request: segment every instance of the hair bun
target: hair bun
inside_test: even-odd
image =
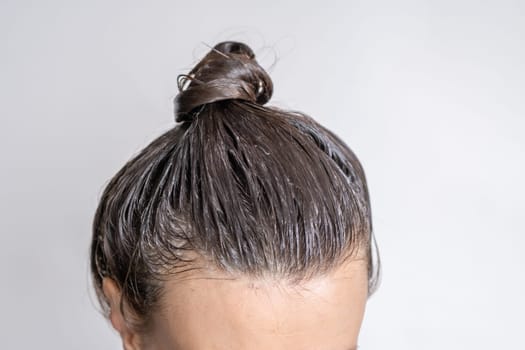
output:
[[[231,99],[244,100],[263,105],[269,101],[273,92],[273,84],[268,74],[258,63],[255,59],[255,55],[249,46],[243,43],[232,41],[226,41],[218,44],[187,74],[182,74],[177,77],[179,92],[174,101],[176,122],[193,120],[193,112],[197,107],[217,101]]]

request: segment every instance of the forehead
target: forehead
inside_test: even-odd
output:
[[[362,260],[349,260],[329,274],[303,283],[298,286],[290,286],[280,281],[227,276],[206,270],[201,270],[188,276],[171,280],[166,283],[162,312],[156,316],[156,333],[154,338],[163,343],[162,348],[177,350],[260,350],[264,349],[283,350],[351,350],[356,347],[359,330],[364,314],[367,295],[367,275],[366,262]]]

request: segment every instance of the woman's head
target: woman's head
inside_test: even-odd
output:
[[[273,84],[249,47],[240,42],[223,42],[216,45],[188,74],[179,76],[179,93],[175,99],[176,125],[153,141],[124,165],[106,186],[95,214],[91,250],[91,265],[94,287],[104,312],[122,336],[125,346],[130,349],[204,350],[212,348],[228,350],[269,349],[306,350],[310,349],[349,350],[356,342],[366,300],[378,287],[379,264],[373,264],[373,246],[377,249],[373,235],[369,195],[364,172],[356,156],[340,138],[305,114],[265,105],[272,96]]]

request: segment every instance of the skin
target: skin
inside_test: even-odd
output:
[[[118,307],[120,292],[112,280],[106,277],[103,282],[103,289],[111,304],[111,323],[119,333],[125,350],[332,350],[357,350],[358,336],[364,315],[367,298],[367,272],[365,259],[349,259],[329,274],[309,280],[296,287],[289,286],[285,282],[269,279],[253,279],[222,274],[210,269],[199,270],[191,275],[171,280],[166,283],[162,311],[155,315],[153,333],[146,339],[126,328]]]

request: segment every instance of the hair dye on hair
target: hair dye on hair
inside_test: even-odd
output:
[[[102,277],[111,277],[122,290],[122,299],[133,316],[129,321],[137,330],[146,330],[152,313],[157,310],[164,279],[195,268],[203,261],[220,271],[255,278],[269,275],[295,284],[326,273],[361,249],[368,262],[369,296],[377,289],[380,273],[379,254],[375,265],[372,248],[377,248],[373,232],[369,194],[364,171],[356,155],[336,134],[321,125],[305,113],[265,105],[273,95],[273,83],[266,71],[258,64],[252,50],[244,43],[228,41],[219,43],[187,74],[179,76],[179,93],[174,100],[176,124],[131,158],[111,179],[104,190],[93,220],[93,235],[90,250],[92,276],[97,296],[107,317],[109,305],[102,292]]]

